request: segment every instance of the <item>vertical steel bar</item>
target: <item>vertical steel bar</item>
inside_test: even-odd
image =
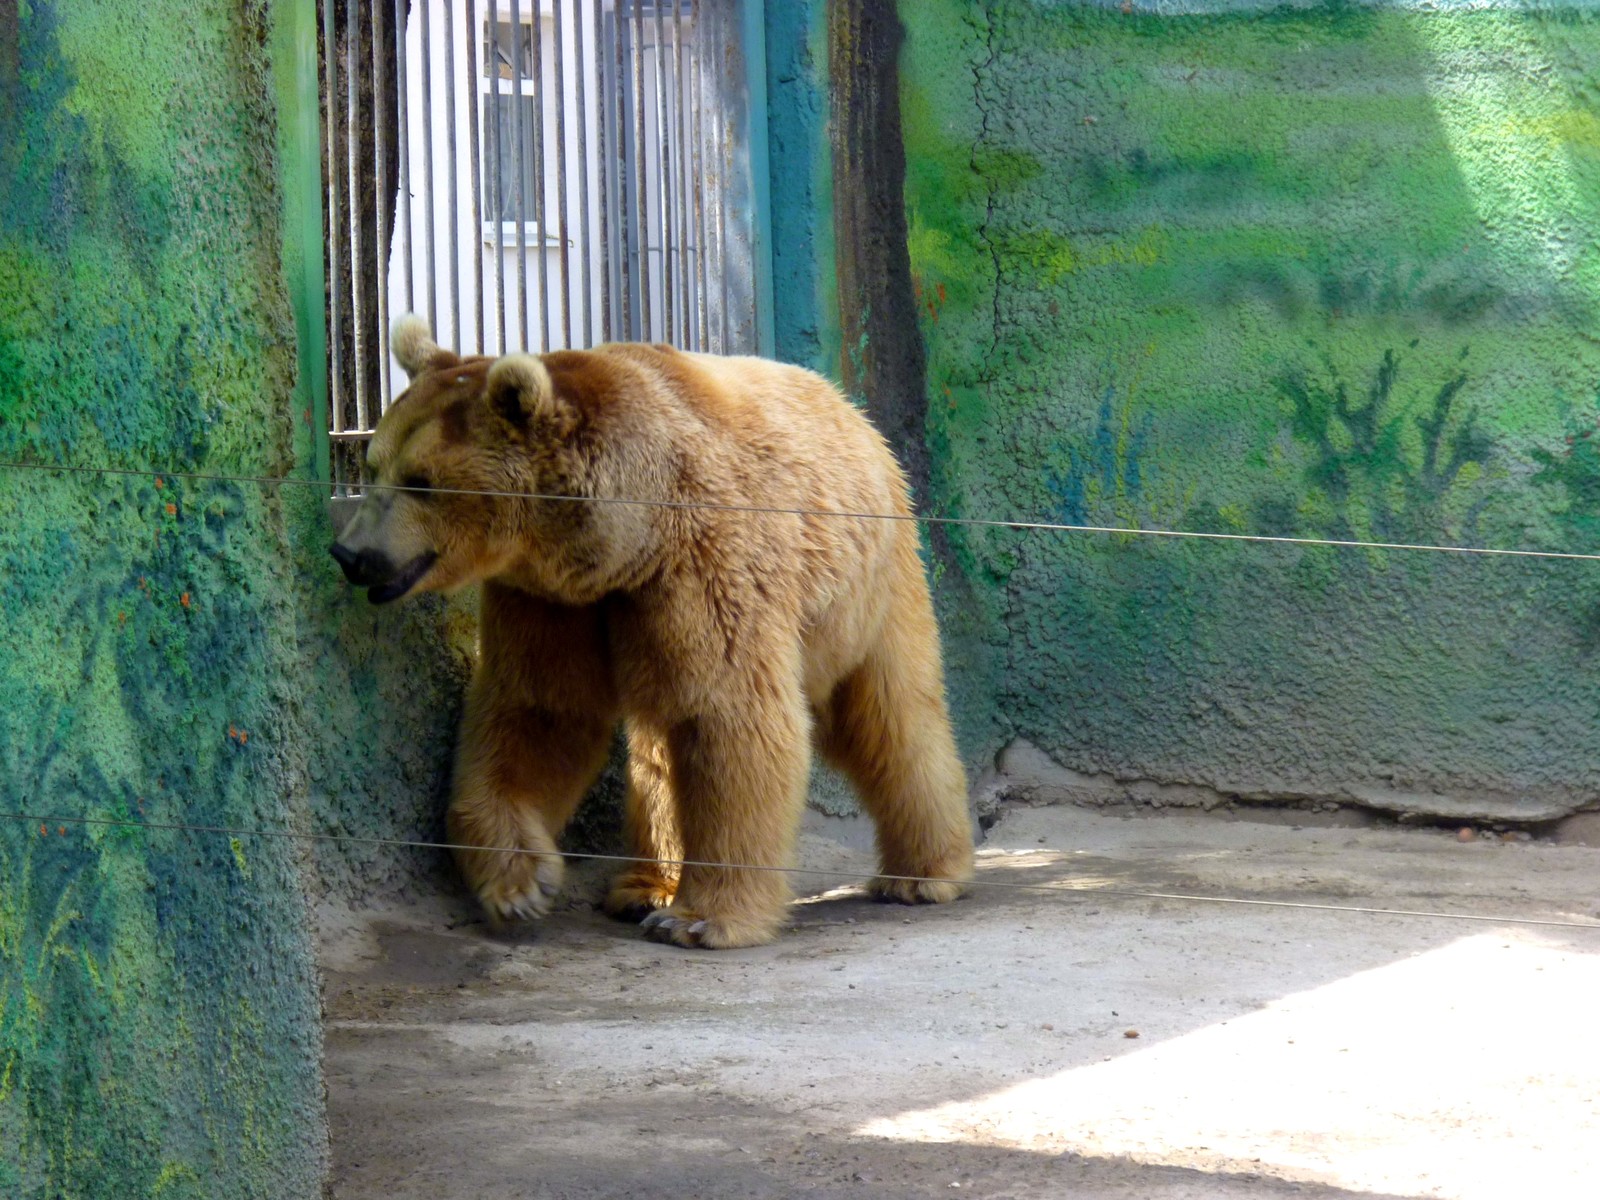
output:
[[[721,353],[732,353],[730,333],[732,316],[729,291],[728,250],[726,217],[728,180],[731,174],[730,149],[726,115],[720,104],[713,120],[716,144],[716,190],[714,194],[715,238],[717,249],[717,273],[720,295],[720,309],[719,316]]]
[[[366,315],[364,300],[363,277],[365,266],[361,233],[361,207],[359,200],[361,182],[360,153],[363,132],[360,119],[359,57],[360,37],[359,5],[346,0],[345,63],[347,97],[346,112],[347,129],[345,145],[348,175],[347,214],[349,223],[351,340],[354,360],[353,388],[356,408],[356,427],[361,430],[370,429],[367,377]]]
[[[512,27],[513,149],[516,195],[515,227],[521,339],[518,349],[525,351],[530,347],[530,318],[528,306],[526,237],[526,152],[524,144],[524,94],[522,88],[522,28],[519,0],[511,0],[510,13]],[[540,0],[530,0],[536,5]]]
[[[694,78],[691,87],[694,159],[694,200],[695,204],[697,255],[696,267],[697,285],[698,349],[709,352],[712,348],[709,328],[708,245],[706,210],[707,166],[705,144],[704,105],[704,52],[705,40],[700,11],[700,0],[692,0],[691,16],[694,40],[691,55]]]
[[[399,183],[397,202],[401,218],[406,313],[415,313],[412,211],[410,185],[409,95],[408,97],[406,18],[408,0],[395,0],[395,27],[397,75],[396,86],[398,126],[397,135],[399,170]]]
[[[372,7],[373,128],[375,169],[375,207],[377,244],[373,256],[376,262],[377,344],[374,350],[379,360],[380,390],[377,409],[381,416],[391,394],[391,371],[389,351],[388,308],[388,249],[389,244],[388,177],[386,155],[387,98],[384,86],[385,36],[383,24],[385,5],[379,2]]]
[[[654,9],[657,156],[655,160],[659,196],[657,213],[661,234],[664,340],[676,345],[674,292],[675,288],[671,239],[673,220],[673,197],[671,181],[670,119],[667,109],[665,36],[661,0],[657,0]]]
[[[535,224],[537,245],[536,258],[539,291],[540,351],[549,351],[550,312],[547,250],[545,114],[543,72],[543,26],[540,0],[530,0],[530,30],[534,95],[533,114],[534,151],[533,155]]]
[[[350,287],[351,341],[354,369],[352,378],[358,430],[370,428],[367,418],[367,401],[362,274],[363,270],[361,228],[359,150],[361,137],[358,50],[360,42],[359,5],[346,3],[345,51],[346,118],[345,159],[348,182],[346,202],[350,256]]]
[[[617,7],[614,11],[614,23],[616,52],[613,82],[617,99],[617,210],[619,218],[618,243],[619,281],[618,301],[622,314],[620,319],[624,340],[635,340],[634,299],[632,287],[631,223],[632,217],[628,146],[631,133],[628,123],[626,69],[624,61],[624,38],[626,34],[626,15],[622,8],[623,0],[617,0]]]
[[[588,153],[586,95],[587,66],[584,35],[584,8],[579,0],[574,7],[574,52],[576,75],[578,188],[580,256],[579,261],[579,293],[582,298],[584,331],[583,346],[594,346],[594,306],[592,293],[589,191],[590,159]]]
[[[488,337],[485,328],[485,285],[482,240],[483,221],[481,168],[482,164],[479,118],[482,73],[480,63],[482,53],[481,30],[477,15],[477,0],[466,0],[467,94],[471,200],[469,239],[474,267],[474,349],[479,353],[486,353]]]
[[[610,109],[607,98],[610,94],[609,54],[602,0],[593,0],[593,28],[596,53],[597,147],[597,165],[601,292],[600,328],[602,341],[616,340],[612,322],[612,260],[610,240],[610,198],[612,190],[609,185],[611,166],[607,153],[607,128]]]
[[[425,254],[427,265],[427,313],[429,330],[437,332],[437,262],[435,242],[436,235],[434,201],[432,97],[431,88],[431,35],[428,17],[431,5],[427,0],[420,0],[415,6],[420,13],[419,38],[421,49],[421,83],[423,138],[423,189],[425,233]]]
[[[678,181],[678,213],[679,275],[682,285],[681,309],[684,347],[693,347],[693,316],[689,193],[689,161],[687,148],[685,103],[685,42],[682,0],[673,0],[674,16],[673,42],[675,59],[673,105],[676,122],[676,149],[675,158]]]
[[[493,130],[486,140],[493,149],[491,171],[493,220],[490,244],[495,266],[498,343],[495,350],[500,355],[508,351],[504,239],[505,198],[504,193],[504,122],[500,102],[501,48],[498,0],[489,0],[489,22],[490,32],[488,46],[491,87],[491,102],[488,111]]]
[[[328,312],[330,351],[330,432],[337,434],[344,430],[344,407],[340,375],[344,366],[341,293],[344,262],[341,249],[341,227],[343,220],[341,204],[343,169],[339,154],[340,131],[339,98],[334,8],[336,0],[322,0],[322,29],[326,144],[327,154],[326,182],[328,197],[327,231],[328,249]]]
[[[567,0],[553,0],[554,77],[556,134],[558,259],[563,339],[562,347],[572,348],[572,336],[569,251],[568,246],[568,206],[566,156],[567,134],[564,97],[565,89],[565,39],[562,12]]]
[[[643,83],[644,43],[644,25],[643,0],[635,0],[633,58],[634,99],[636,111],[637,147],[635,162],[635,178],[638,201],[638,242],[642,340],[652,340],[654,308],[652,301],[648,255],[649,226],[648,199],[647,108]]]
[[[460,198],[456,119],[456,22],[459,15],[453,4],[444,9],[444,32],[446,111],[446,147],[449,231],[448,241],[451,312],[451,340],[445,344],[465,350],[466,343],[461,330]]]

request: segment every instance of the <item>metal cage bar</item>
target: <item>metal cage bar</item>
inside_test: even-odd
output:
[[[580,347],[611,340],[661,340],[692,350],[753,351],[751,208],[750,101],[741,44],[751,19],[736,0],[340,0],[319,0],[320,16],[330,440],[336,487],[360,488],[363,445],[403,377],[392,369],[388,326],[393,314],[422,310],[438,338],[464,353]]]

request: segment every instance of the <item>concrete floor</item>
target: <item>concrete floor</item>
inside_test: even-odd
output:
[[[331,1194],[341,1200],[639,1197],[1125,1197],[1132,1199],[1391,1196],[1484,1200],[1591,1200],[1600,1162],[1600,849],[1341,824],[1341,815],[1286,814],[1281,825],[1189,812],[1134,816],[1065,807],[1010,811],[984,843],[980,880],[1045,886],[1037,891],[982,887],[957,905],[913,911],[870,904],[832,878],[798,883],[834,889],[795,905],[793,927],[776,945],[742,952],[686,952],[658,946],[587,908],[601,880],[596,867],[575,871],[572,905],[517,938],[493,938],[456,896],[383,912],[326,915],[327,1066],[334,1160]],[[1594,930],[1113,895],[1153,890],[1593,923]],[[839,826],[807,834],[802,862],[835,870],[871,864],[857,830]]]

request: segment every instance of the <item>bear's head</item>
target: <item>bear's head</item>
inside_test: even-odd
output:
[[[653,526],[647,505],[591,501],[657,494],[651,457],[639,448],[651,440],[650,380],[624,355],[569,350],[541,356],[461,357],[438,346],[422,320],[408,315],[395,325],[391,347],[412,383],[383,413],[367,449],[369,486],[360,506],[329,550],[351,583],[367,588],[370,602],[382,604],[414,592],[444,591],[495,578],[563,603],[589,603],[615,588],[647,557]]]

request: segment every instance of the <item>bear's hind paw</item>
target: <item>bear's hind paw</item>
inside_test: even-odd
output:
[[[966,892],[966,886],[962,881],[949,879],[880,877],[872,880],[868,886],[868,890],[872,897],[880,902],[905,904],[909,905],[947,903],[956,900]]]
[[[768,924],[744,923],[702,917],[691,910],[671,906],[654,911],[641,922],[641,927],[652,940],[689,948],[720,949],[756,946],[772,941],[776,934],[776,928]]]
[[[630,874],[614,879],[603,902],[604,911],[613,917],[637,921],[672,904],[676,890],[676,881],[654,876]]]

